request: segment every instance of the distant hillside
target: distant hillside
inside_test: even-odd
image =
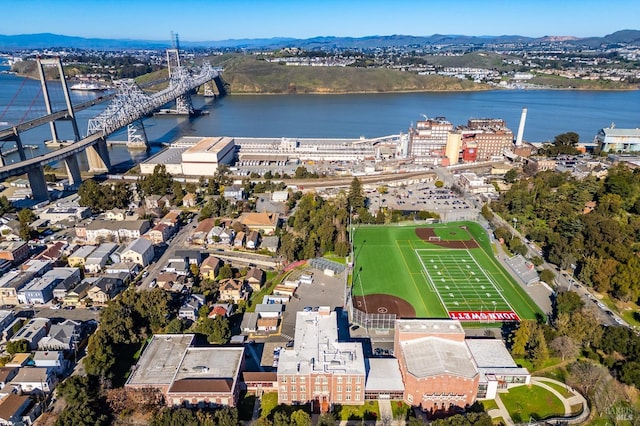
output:
[[[519,42],[524,43],[546,42],[554,40],[581,45],[597,46],[601,44],[630,43],[640,44],[640,30],[623,30],[601,37],[579,38],[568,36],[546,36],[539,39],[516,35],[484,36],[448,35],[436,34],[428,36],[394,35],[355,38],[351,37],[318,37],[307,39],[284,38],[280,37],[261,39],[233,39],[213,41],[193,41],[181,40],[181,47],[186,48],[218,48],[275,49],[296,46],[304,49],[363,48],[411,46],[424,46],[438,44],[461,45],[476,45]],[[155,40],[109,39],[87,38],[44,33],[43,34],[7,35],[0,35],[0,51],[23,49],[39,49],[60,47],[105,50],[130,49],[136,48],[155,49],[168,48],[172,41]]]
[[[368,93],[426,91],[461,91],[490,90],[489,86],[474,83],[470,81],[440,76],[423,76],[394,70],[380,69],[369,69],[342,67],[302,67],[271,63],[256,58],[252,56],[232,55],[212,58],[213,63],[224,66],[223,78],[229,85],[230,94],[303,94],[307,93],[324,94],[355,93]]]

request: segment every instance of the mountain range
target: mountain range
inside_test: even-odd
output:
[[[386,36],[372,36],[356,38],[350,37],[317,37],[306,39],[285,38],[235,39],[212,41],[181,41],[181,48],[248,49],[274,49],[288,47],[296,47],[304,49],[358,48],[362,49],[380,47],[420,46],[435,45],[479,45],[513,43],[540,43],[559,42],[590,47],[615,44],[640,45],[640,30],[622,30],[600,37],[579,38],[570,36],[548,36],[536,38],[514,35],[488,36],[446,35],[436,34],[429,36],[392,35]],[[141,49],[163,49],[171,46],[171,41],[159,41],[124,39],[109,39],[77,37],[47,33],[39,34],[9,35],[0,35],[0,51],[10,51],[24,49],[71,48],[100,50]]]

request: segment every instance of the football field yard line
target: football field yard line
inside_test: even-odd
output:
[[[431,277],[424,263],[422,258],[416,252],[416,255],[422,266],[425,276],[427,283],[430,283],[433,290],[440,301],[441,304],[447,313],[448,315],[449,311],[447,307],[447,306],[444,302],[441,295]]]
[[[420,289],[413,276],[416,273],[411,273],[410,276],[418,295],[419,295],[422,302],[424,308],[428,311],[427,306],[422,295],[424,294],[420,291]],[[403,252],[398,244],[398,241],[396,241],[402,260],[405,265],[407,271],[410,271],[411,269],[408,264]]]
[[[516,312],[505,297],[502,290],[488,273],[482,267],[469,250],[437,250],[441,252],[435,255],[422,257],[419,252],[424,251],[434,252],[432,250],[415,249],[416,254],[422,266],[426,277],[446,311],[458,310],[464,305],[471,311],[482,311],[489,312],[498,308]],[[430,263],[439,268],[437,275],[432,274],[428,267]],[[476,276],[477,285],[471,281],[471,276]],[[438,281],[438,277],[446,283],[443,285]],[[485,283],[490,288],[484,289]],[[480,292],[484,290],[488,290],[484,294]],[[484,287],[481,291],[478,286]]]
[[[469,254],[478,267],[489,281],[496,291],[497,293],[500,297],[507,305],[512,312],[516,313],[515,309],[511,306],[510,302],[506,299],[501,290],[502,290],[496,283],[478,263],[476,259],[469,253]]]

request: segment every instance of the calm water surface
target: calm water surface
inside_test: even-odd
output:
[[[612,123],[621,128],[640,127],[640,91],[615,92],[554,90],[505,90],[487,92],[330,95],[278,95],[266,96],[232,95],[214,101],[194,96],[194,106],[210,111],[208,115],[196,118],[178,117],[153,117],[144,120],[148,139],[155,144],[150,153],[156,153],[160,148],[158,144],[186,135],[251,137],[350,138],[375,137],[406,132],[411,125],[424,117],[444,117],[456,125],[466,123],[469,118],[502,118],[516,134],[522,108],[528,109],[524,139],[533,142],[552,140],[555,135],[569,131],[577,131],[582,141],[591,141],[599,129]],[[0,128],[29,119],[44,115],[45,109],[39,82],[8,74],[0,74]],[[129,164],[147,158],[148,153],[131,153],[124,147],[112,147],[112,162]],[[43,145],[37,152],[44,152],[43,140],[50,139],[49,126],[44,126],[21,134],[24,143]],[[88,120],[98,114],[105,106],[99,106],[77,113],[81,135],[86,133]],[[64,109],[64,101],[59,83],[49,83],[54,110]],[[61,139],[73,138],[71,126],[62,122],[58,127]],[[78,103],[99,95],[94,93],[72,92],[73,101]],[[126,140],[126,130],[113,135],[111,139]],[[8,162],[17,160],[16,154],[8,156]],[[14,144],[10,142],[5,144],[6,149]]]

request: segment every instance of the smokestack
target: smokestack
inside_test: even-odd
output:
[[[522,146],[522,142],[527,112],[527,108],[523,108],[519,125],[519,127],[515,144],[517,148],[518,147]]]

